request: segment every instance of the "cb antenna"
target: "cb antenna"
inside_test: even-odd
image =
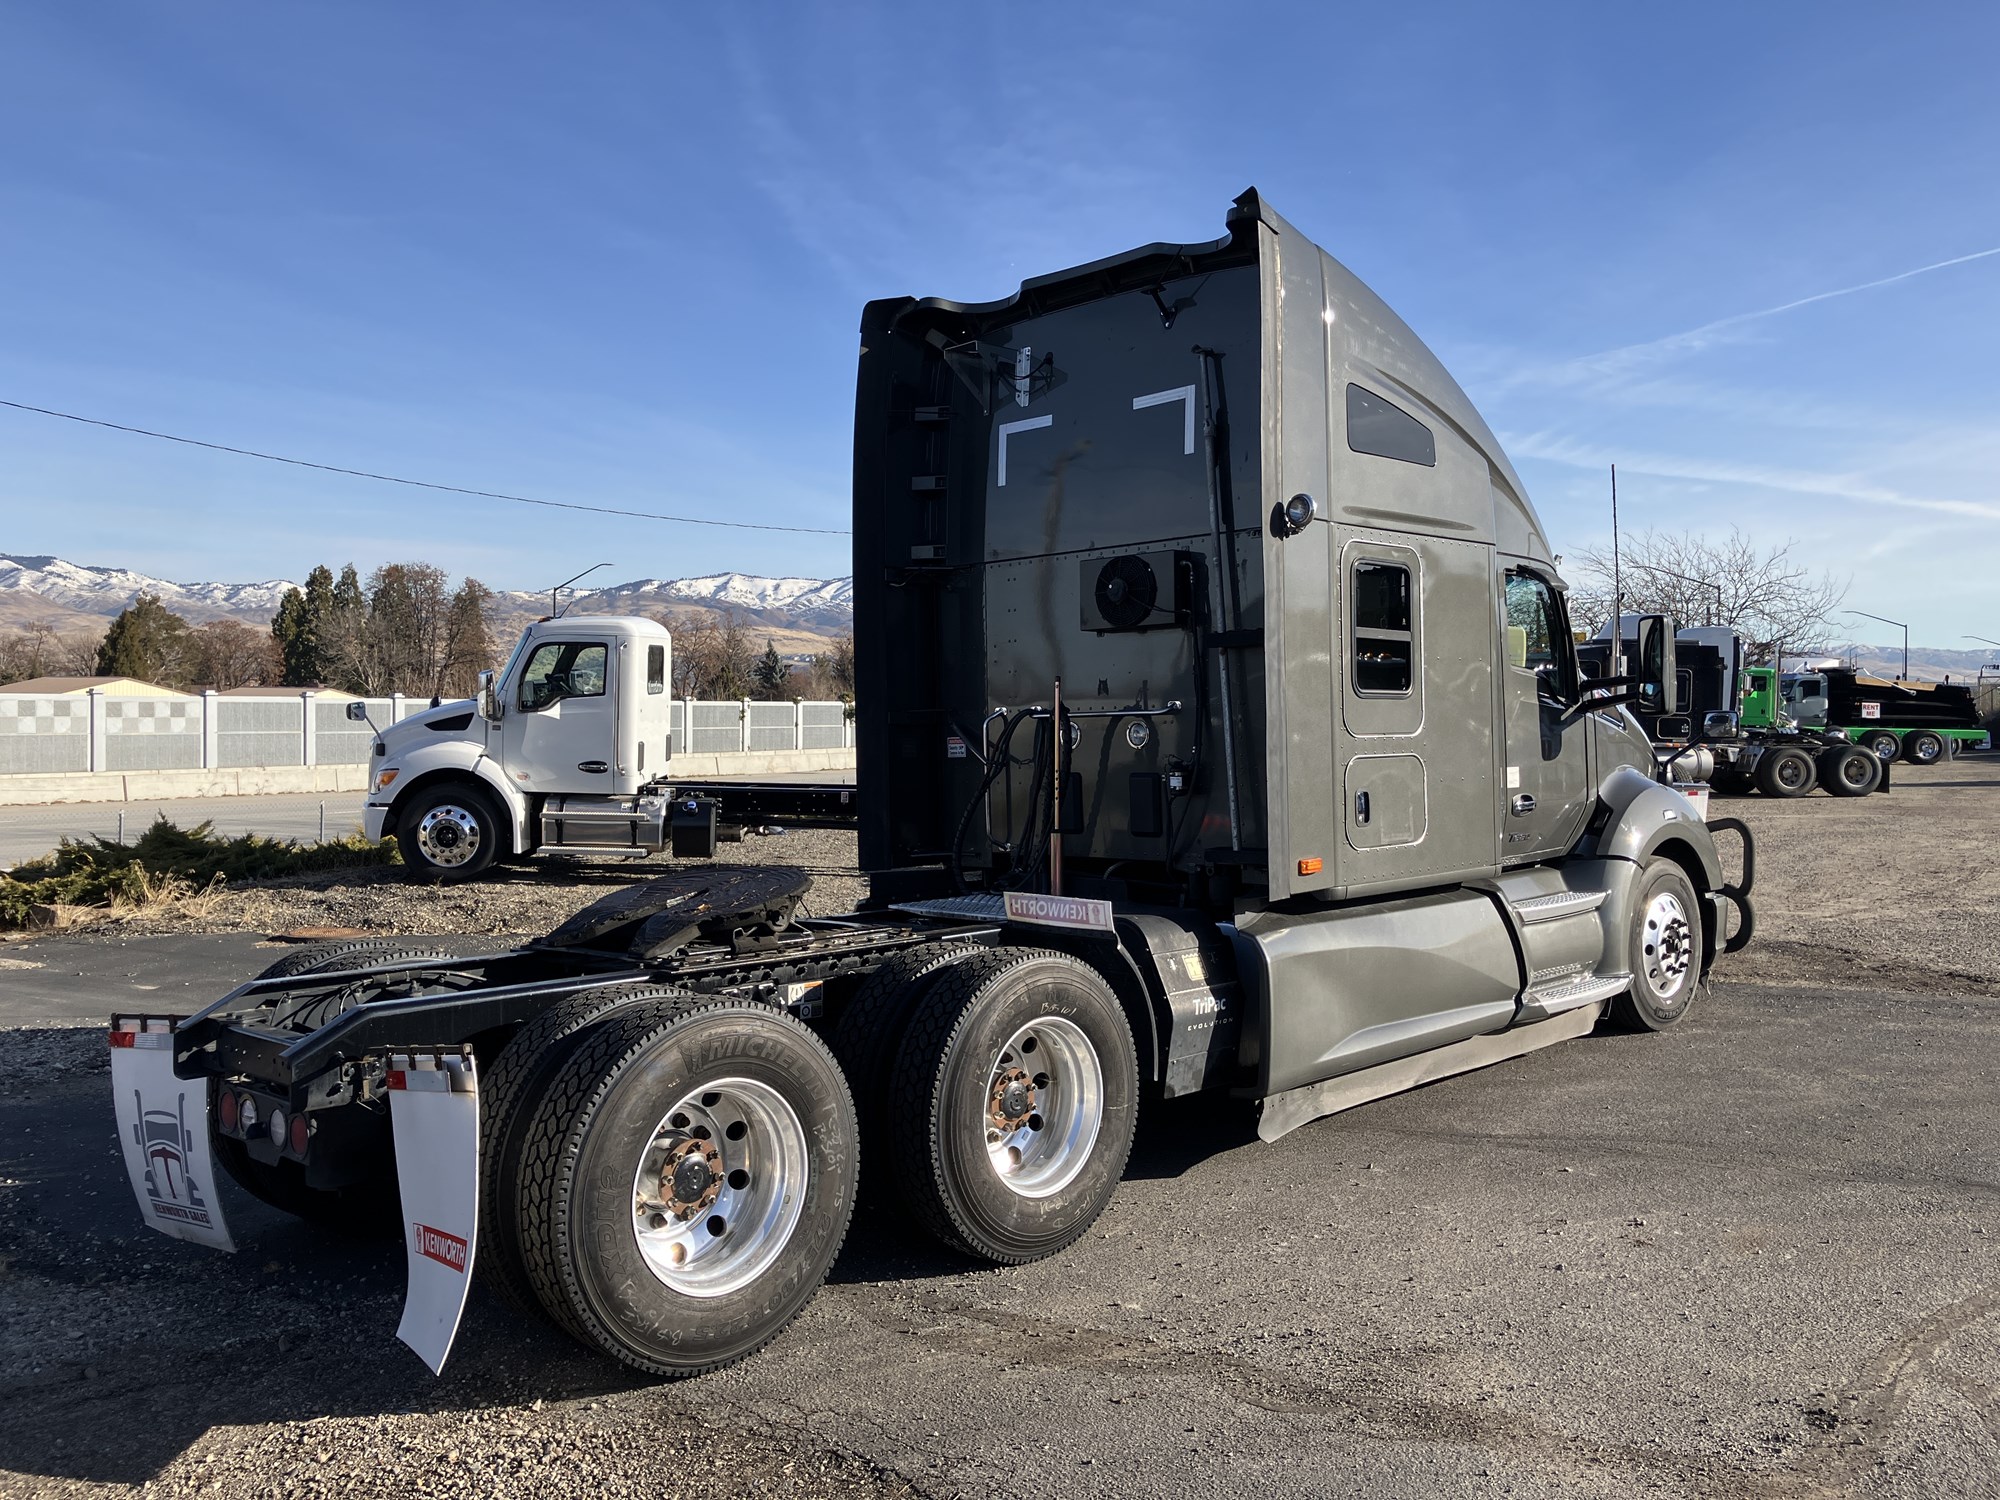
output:
[[[1613,613],[1614,617],[1614,651],[1612,659],[1613,675],[1624,675],[1622,623],[1622,586],[1620,568],[1619,529],[1616,476],[1616,466],[1614,462],[1610,467],[1612,538],[1614,585]]]
[[[581,578],[598,569],[611,566],[610,562],[601,562],[551,588],[551,619],[561,618],[562,611],[558,606],[558,594]]]

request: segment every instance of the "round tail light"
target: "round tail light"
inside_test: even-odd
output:
[[[235,1134],[239,1127],[239,1113],[237,1095],[231,1090],[225,1088],[219,1091],[217,1103],[217,1118],[220,1129],[226,1134]]]
[[[246,1093],[238,1098],[238,1111],[239,1129],[246,1137],[257,1128],[259,1113],[255,1099]]]
[[[270,1140],[282,1150],[287,1140],[287,1129],[289,1121],[287,1113],[282,1107],[274,1106],[270,1113],[267,1130]]]
[[[302,1113],[292,1116],[289,1128],[289,1145],[293,1154],[302,1157],[306,1154],[309,1138],[308,1121]]]

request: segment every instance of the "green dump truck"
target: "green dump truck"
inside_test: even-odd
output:
[[[1898,759],[1921,765],[1933,764],[1965,751],[1991,748],[1991,736],[1980,724],[1972,691],[1965,685],[1881,678],[1836,666],[1783,675],[1778,686],[1784,712],[1804,727],[1840,729],[1886,761]]]

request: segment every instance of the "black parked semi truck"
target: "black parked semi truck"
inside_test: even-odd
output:
[[[796,871],[692,869],[612,895],[523,948],[468,956],[397,938],[294,955],[192,1017],[117,1017],[112,1035],[120,1114],[191,1107],[190,1171],[224,1170],[259,1198],[312,1219],[381,1212],[402,1224],[411,1274],[401,1335],[435,1367],[445,1359],[475,1265],[507,1302],[644,1371],[686,1376],[741,1359],[778,1333],[814,1293],[841,1247],[865,1172],[914,1224],[966,1256],[1017,1264],[1062,1251],[1105,1209],[1125,1165],[1141,1100],[1209,1092],[1257,1100],[1266,1139],[1362,1102],[1614,1024],[1657,1031],[1686,1017],[1717,954],[1748,939],[1749,852],[1733,883],[1696,808],[1657,775],[1652,745],[1624,705],[1664,703],[1659,680],[1582,679],[1550,546],[1510,462],[1458,386],[1394,312],[1249,192],[1214,243],[1154,245],[1030,282],[1000,302],[876,301],[862,315],[854,480],[860,847],[872,894],[850,914],[803,916]],[[133,1179],[144,1212],[170,1234],[230,1245],[209,1181],[199,1211]]]
[[[1891,789],[1888,761],[1838,727],[1797,722],[1778,700],[1776,668],[1749,664],[1746,644],[1731,626],[1708,626],[1659,631],[1656,658],[1646,670],[1671,686],[1670,702],[1657,708],[1640,704],[1633,713],[1675,775],[1689,782],[1705,782],[1722,795],[1759,793],[1776,798],[1804,797],[1819,788],[1836,797],[1862,796]],[[1619,654],[1610,635],[1603,634],[1578,648],[1588,674],[1612,671],[1614,659],[1630,664],[1631,649]]]

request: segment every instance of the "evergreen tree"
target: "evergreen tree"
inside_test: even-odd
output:
[[[189,663],[189,623],[165,608],[158,596],[142,593],[112,623],[97,654],[98,675],[130,677],[168,687],[185,686]]]
[[[754,697],[765,701],[781,700],[789,697],[789,669],[776,652],[774,644],[767,640],[766,650],[758,659],[753,672]]]
[[[284,686],[307,687],[317,681],[316,661],[306,598],[297,587],[286,590],[271,624],[271,633],[281,664],[281,681]]]

